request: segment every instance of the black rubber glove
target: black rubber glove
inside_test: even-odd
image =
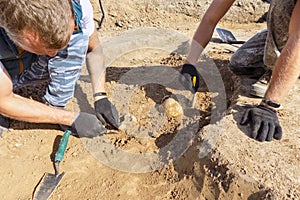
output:
[[[80,137],[84,137],[91,138],[99,136],[105,134],[107,130],[99,121],[95,115],[90,114],[82,112],[79,113],[79,114],[72,124],[70,128],[73,134],[77,135]]]
[[[273,138],[279,140],[282,138],[282,129],[281,127],[275,110],[269,108],[262,105],[259,105],[252,108],[247,109],[244,113],[240,123],[241,125],[245,125],[250,124],[251,128],[251,137],[259,141],[271,141]]]
[[[185,79],[192,81],[190,82],[192,87],[192,93],[198,92],[197,91],[199,87],[200,81],[199,75],[195,67],[191,64],[184,64],[182,68],[180,73],[185,77]]]
[[[101,122],[105,125],[109,124],[111,126],[116,129],[118,129],[120,125],[119,122],[119,116],[116,108],[106,97],[99,100],[97,100],[94,104],[96,115]]]

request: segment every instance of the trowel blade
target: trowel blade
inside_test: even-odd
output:
[[[244,41],[238,41],[232,33],[231,31],[224,29],[220,28],[216,28],[217,33],[218,33],[221,38],[222,42],[230,44],[242,44],[246,42]]]
[[[194,94],[193,95],[191,103],[191,107],[196,109],[197,107],[196,108],[197,104],[196,106],[197,102],[197,97],[196,93]]]
[[[64,172],[56,176],[55,174],[45,173],[35,190],[33,198],[33,200],[48,200],[53,193],[56,188],[63,177],[65,173]]]
[[[222,41],[228,43],[226,42],[236,41],[236,39],[233,34],[229,31],[221,28],[216,28],[217,33],[218,33],[222,40]]]

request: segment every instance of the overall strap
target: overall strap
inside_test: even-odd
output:
[[[0,59],[3,59],[18,55],[18,50],[16,46],[11,40],[8,36],[6,32],[3,28],[0,27]]]
[[[82,31],[82,26],[81,22],[82,16],[82,8],[80,2],[80,0],[72,0],[72,4],[75,17],[75,29],[73,33],[83,32]]]
[[[3,28],[0,28],[0,60],[12,78],[18,77],[23,71],[29,67],[30,67],[31,63],[35,60],[36,56],[35,54],[28,52],[25,51],[17,47],[9,37]]]

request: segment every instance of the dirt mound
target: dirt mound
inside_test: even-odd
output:
[[[114,34],[122,30],[126,30],[138,27],[151,27],[172,28],[176,30],[183,28],[185,32],[196,28],[192,23],[199,23],[201,18],[211,2],[207,0],[196,1],[186,0],[145,0],[143,1],[135,0],[133,1],[126,1],[126,3],[118,1],[103,1],[103,7],[105,16],[100,33],[102,36],[103,32]],[[232,7],[222,20],[221,22],[234,24],[245,23],[252,23],[260,21],[263,22],[265,18],[265,15],[268,9],[269,4],[259,0],[252,1],[250,0],[244,1],[236,1]],[[102,16],[98,1],[92,1],[95,12],[95,18],[99,20]],[[189,26],[185,23],[191,23]]]

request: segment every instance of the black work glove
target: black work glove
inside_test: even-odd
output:
[[[259,141],[271,141],[273,138],[279,140],[282,138],[282,129],[281,127],[275,110],[269,108],[262,105],[259,105],[252,108],[247,109],[244,113],[240,123],[242,125],[246,125],[249,123],[251,127],[251,137]]]
[[[95,110],[97,118],[105,125],[109,124],[111,126],[116,129],[118,129],[120,125],[119,122],[119,116],[116,108],[106,97],[101,99],[100,99],[95,102],[94,105]]]
[[[197,91],[199,87],[200,81],[199,75],[195,67],[191,64],[184,64],[182,68],[180,73],[184,76],[183,78],[189,81],[190,81],[189,85],[191,84],[192,89],[192,93],[198,92]]]
[[[84,112],[80,112],[79,114],[72,124],[70,128],[73,134],[77,135],[80,137],[84,137],[91,138],[99,136],[105,134],[107,130],[99,121],[95,115],[89,114]]]

